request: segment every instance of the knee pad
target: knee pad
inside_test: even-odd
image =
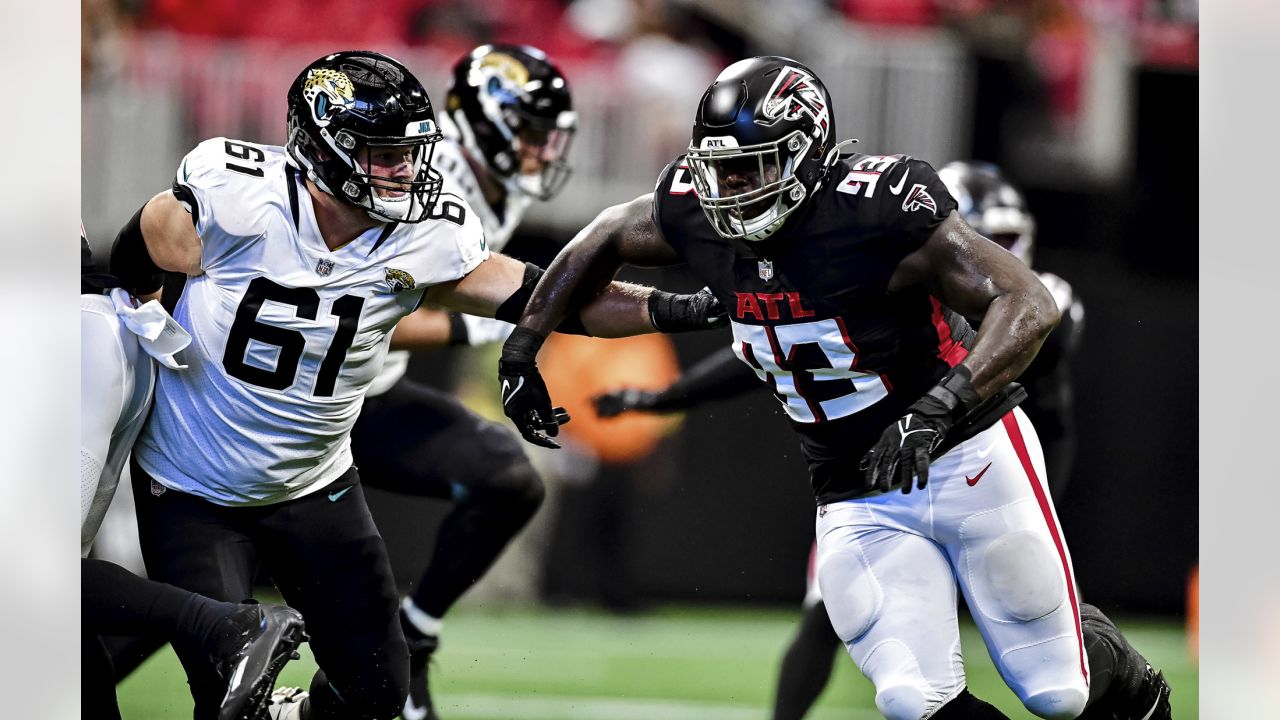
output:
[[[990,543],[983,554],[982,568],[990,593],[1010,619],[1024,622],[1034,620],[1049,614],[1061,606],[1067,597],[1061,562],[1054,550],[1041,535],[1028,531],[1018,531],[1006,535]]]
[[[850,550],[838,550],[820,558],[817,570],[818,584],[834,630],[846,645],[858,639],[871,628],[879,615],[883,602],[883,591],[875,577],[860,554]]]
[[[1088,689],[1082,682],[1079,687],[1059,688],[1039,692],[1021,700],[1027,709],[1038,717],[1048,720],[1071,720],[1078,717],[1084,710],[1088,697]]]
[[[911,684],[902,684],[887,687],[876,691],[875,702],[878,710],[889,720],[919,720],[925,717],[930,705],[929,700],[921,688]]]

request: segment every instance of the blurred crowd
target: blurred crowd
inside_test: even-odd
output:
[[[1047,83],[1079,74],[1080,48],[1096,25],[1118,28],[1130,37],[1140,58],[1153,63],[1195,65],[1198,53],[1198,0],[792,0],[785,9],[758,2],[668,0],[383,0],[374,4],[341,0],[219,0],[208,2],[185,0],[83,0],[83,48],[86,84],[118,65],[128,38],[135,33],[157,31],[230,39],[252,39],[283,44],[335,43],[345,46],[396,44],[434,46],[451,57],[481,42],[535,42],[563,63],[612,61],[630,45],[663,38],[720,60],[762,50],[779,24],[765,21],[776,11],[778,22],[818,21],[841,17],[854,24],[881,27],[951,26],[986,52],[1025,52],[1034,57]]]

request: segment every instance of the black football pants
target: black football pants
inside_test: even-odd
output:
[[[442,522],[430,561],[412,596],[415,604],[427,614],[440,618],[489,568],[509,542],[535,514],[544,497],[544,486],[523,452],[519,438],[508,428],[480,417],[450,395],[403,378],[386,393],[366,399],[352,433],[352,450],[364,484],[393,492],[453,501],[454,507]]]
[[[155,495],[151,478],[134,462],[132,469],[141,543],[149,577],[220,600],[241,601],[252,595],[252,582],[260,559],[288,604],[303,613],[312,651],[320,668],[311,684],[311,718],[378,719],[396,717],[403,707],[408,685],[408,651],[398,620],[396,591],[385,547],[373,523],[354,467],[326,488],[296,500],[258,507],[225,507],[168,488]],[[173,642],[187,672],[196,706],[195,720],[215,719],[223,687],[207,658],[186,643]]]

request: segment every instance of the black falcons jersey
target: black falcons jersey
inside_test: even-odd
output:
[[[801,437],[819,505],[866,492],[858,462],[886,428],[968,354],[975,334],[967,322],[920,286],[889,294],[888,281],[903,258],[919,248],[957,205],[929,164],[903,155],[875,156],[855,154],[836,163],[826,184],[767,241],[755,243],[725,240],[713,230],[700,206],[683,157],[670,165],[661,174],[654,196],[655,219],[665,239],[729,310],[735,354],[769,384]]]

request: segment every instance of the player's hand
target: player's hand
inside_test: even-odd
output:
[[[648,305],[651,323],[660,333],[671,333],[711,329],[725,326],[729,322],[727,310],[708,288],[704,288],[696,293],[690,294],[674,294],[655,289],[650,295]]]
[[[625,388],[592,397],[592,402],[599,417],[608,418],[616,416],[628,411],[651,411],[659,395],[655,392],[633,388]]]
[[[504,412],[516,426],[525,440],[536,445],[549,448],[560,448],[559,444],[550,438],[557,435],[559,426],[568,422],[570,417],[563,407],[552,407],[548,391],[534,360],[543,338],[524,328],[517,328],[504,346],[502,356],[499,362],[499,381]]]
[[[943,440],[951,424],[950,410],[933,397],[926,396],[909,408],[909,412],[886,428],[877,442],[863,457],[860,466],[865,472],[868,488],[887,492],[895,485],[900,483],[902,494],[910,493],[914,485],[916,489],[923,489],[927,483],[931,454]]]

